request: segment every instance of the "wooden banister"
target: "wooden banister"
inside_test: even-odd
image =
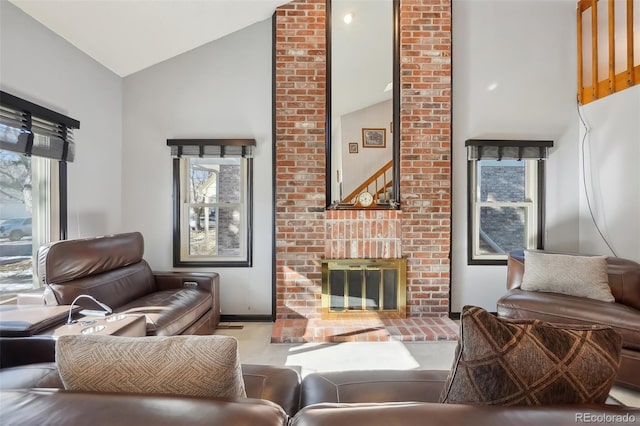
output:
[[[392,179],[387,179],[387,172],[391,170],[393,165],[393,161],[389,161],[367,179],[353,191],[345,197],[343,198],[342,203],[349,203],[351,204],[356,202],[358,195],[364,191],[367,191],[374,195],[374,201],[378,201],[380,199],[380,195],[385,193],[392,184]]]

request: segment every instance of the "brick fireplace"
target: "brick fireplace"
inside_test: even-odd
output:
[[[451,6],[449,0],[401,0],[401,67],[400,162],[400,210],[326,211],[325,186],[326,47],[325,42],[325,0],[296,0],[277,9],[275,16],[274,88],[275,122],[275,160],[276,318],[281,319],[319,319],[321,314],[321,260],[332,258],[407,258],[406,289],[407,316],[412,317],[441,317],[447,315],[449,308],[451,205]]]

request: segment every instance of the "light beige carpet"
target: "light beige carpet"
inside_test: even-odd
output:
[[[243,328],[236,328],[240,323],[223,323],[221,328],[214,333],[235,336],[239,342],[240,359],[242,363],[262,364],[297,367],[303,376],[316,371],[329,371],[379,369],[429,369],[450,370],[457,342],[450,341],[434,342],[401,342],[397,341],[383,342],[310,343],[298,344],[271,344],[272,323],[241,323]],[[622,403],[629,406],[640,407],[640,393],[614,385],[610,395]],[[227,324],[235,327],[224,328]]]

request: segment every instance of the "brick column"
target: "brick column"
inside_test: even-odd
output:
[[[276,240],[277,318],[320,317],[320,286],[321,272],[317,262],[324,256],[325,234],[324,216],[325,206],[325,144],[326,82],[325,0],[297,0],[276,9],[276,56],[275,61],[276,107],[276,162],[275,166],[276,180]]]
[[[408,316],[428,316],[447,315],[449,300],[451,209],[451,5],[449,0],[401,0],[401,149],[400,170],[401,207],[403,211],[402,240],[403,255],[408,258],[407,289]]]
[[[325,0],[296,0],[276,9],[275,93],[276,211],[276,318],[320,317],[321,270],[318,262],[325,254],[325,116],[326,95]],[[449,0],[401,0],[401,149],[400,168],[402,256],[408,258],[407,283],[408,316],[444,316],[448,311],[450,266],[451,166],[451,5]]]

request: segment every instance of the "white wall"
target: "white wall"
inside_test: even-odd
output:
[[[0,86],[2,90],[81,121],[81,128],[73,133],[76,145],[76,161],[68,164],[68,225],[70,238],[107,234],[120,231],[121,222],[121,157],[122,135],[121,109],[122,99],[122,81],[119,77],[49,30],[7,1],[0,1]]]
[[[547,248],[574,250],[578,249],[578,132],[576,106],[575,2],[560,0],[543,1],[453,0],[453,7],[453,199],[451,311],[459,312],[464,305],[471,304],[495,311],[497,299],[505,293],[506,266],[467,266],[467,181],[465,140],[472,138],[552,139],[556,142],[547,164]]]
[[[220,274],[222,314],[271,314],[272,260],[272,209],[271,70],[271,20],[266,20],[196,49],[124,78],[123,124],[124,132],[123,161],[123,228],[141,231],[145,237],[146,257],[154,270],[172,270],[172,162],[166,140],[173,138],[256,138],[257,146],[254,162],[254,199],[253,268],[227,268],[197,269],[202,271],[213,270]]]
[[[582,110],[584,119],[589,129],[584,145],[584,169],[586,173],[586,185],[593,214],[600,230],[617,255],[640,262],[640,171],[638,167],[640,160],[640,86],[636,86],[585,105]],[[613,255],[599,234],[589,211],[583,185],[581,179],[580,200],[580,251],[585,253]],[[584,127],[581,131],[581,139],[584,135]],[[579,165],[581,172],[583,163]]]

